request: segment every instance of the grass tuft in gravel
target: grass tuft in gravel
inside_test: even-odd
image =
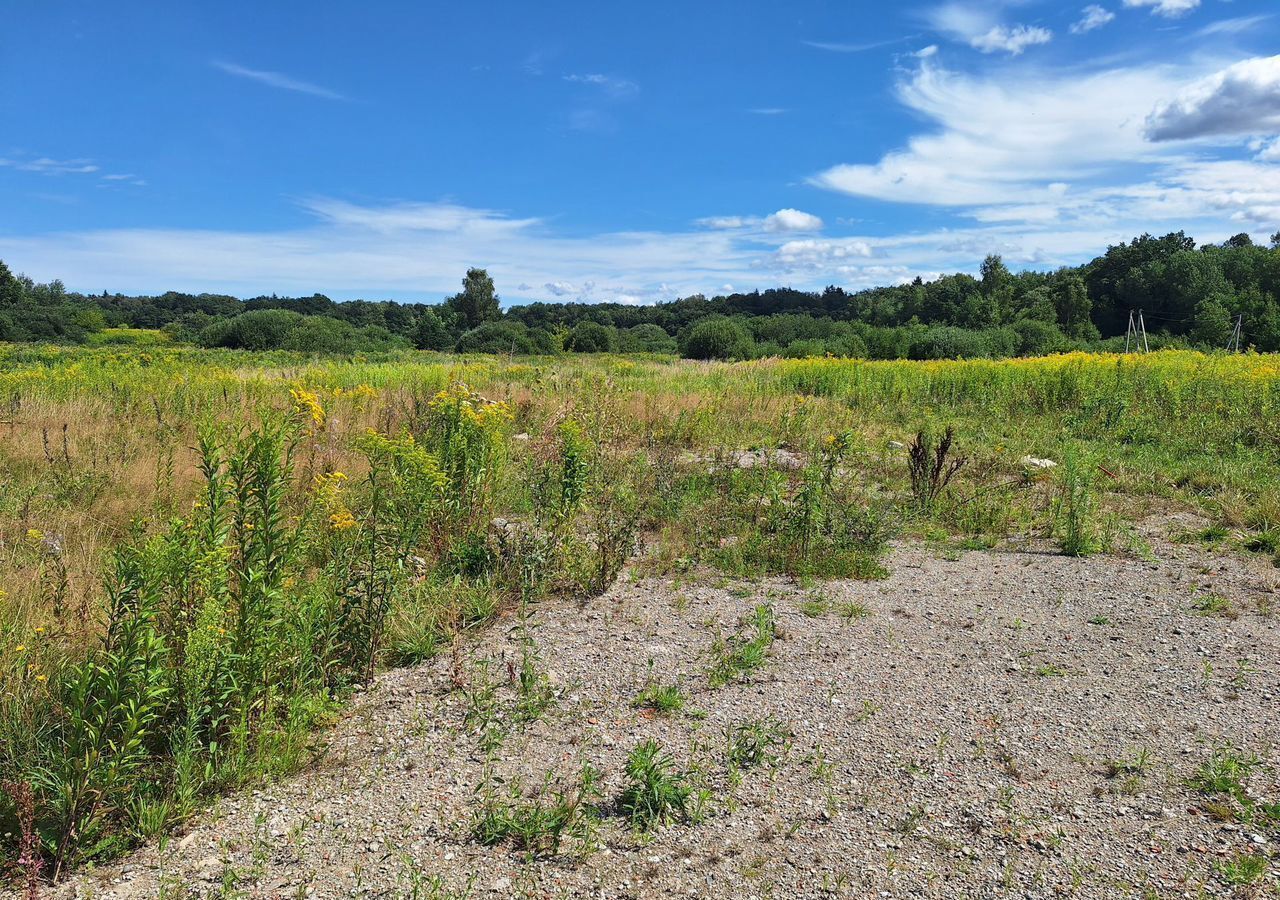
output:
[[[720,687],[762,666],[766,661],[768,652],[777,634],[776,621],[772,607],[767,604],[760,604],[755,609],[750,619],[743,625],[750,637],[740,634],[730,637],[727,641],[719,640],[712,648],[713,663],[709,675],[709,683],[714,688]]]
[[[655,740],[647,740],[633,749],[627,760],[626,769],[630,782],[619,798],[619,810],[628,817],[632,825],[647,831],[655,826],[690,818],[690,803],[693,792],[687,773],[678,770],[670,756],[665,753]]]

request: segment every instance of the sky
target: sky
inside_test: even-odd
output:
[[[975,269],[987,253],[999,253],[1012,268],[1049,269],[1082,262],[1137,234],[1182,230],[1206,243],[1246,231],[1264,243],[1280,226],[1280,5],[1273,0],[898,0],[694,0],[629,3],[366,2],[9,0],[0,63],[0,256],[12,270],[83,292],[281,294],[435,302],[457,290],[468,266],[487,267],[505,302],[572,300],[641,303],[778,286],[859,288]]]

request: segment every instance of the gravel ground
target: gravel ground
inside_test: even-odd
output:
[[[538,786],[549,772],[567,779],[587,759],[602,771],[605,797],[618,797],[629,750],[652,737],[713,790],[703,819],[637,834],[615,816],[605,816],[595,852],[532,860],[509,847],[478,846],[469,835],[486,761],[457,681],[477,682],[477,660],[492,659],[501,705],[514,702],[504,660],[517,660],[520,630],[514,618],[497,622],[455,657],[381,675],[326,738],[326,752],[308,772],[227,800],[168,840],[58,887],[56,897],[253,896],[453,897],[413,888],[414,880],[439,876],[445,889],[478,897],[1115,897],[1264,896],[1278,886],[1280,839],[1242,823],[1215,819],[1188,780],[1218,747],[1233,746],[1262,759],[1246,785],[1254,797],[1280,802],[1280,618],[1269,612],[1277,571],[1268,563],[1171,543],[1164,538],[1177,523],[1166,519],[1146,526],[1153,556],[1074,559],[1028,544],[948,558],[919,544],[897,547],[886,561],[892,575],[882,582],[834,582],[806,588],[792,581],[626,580],[584,605],[549,601],[535,610],[530,625],[559,701],[542,719],[513,729],[489,762],[494,773]],[[707,679],[710,646],[766,601],[775,608],[779,633],[765,665],[743,680],[712,690]],[[771,762],[727,776],[725,728],[764,716],[791,732]],[[649,678],[681,682],[688,700],[684,712],[664,717],[634,707],[631,701]],[[1219,867],[1246,852],[1276,860],[1253,887],[1230,886]],[[1210,591],[1229,600],[1235,617],[1194,612],[1193,595]],[[1107,776],[1106,760],[1133,760],[1146,749],[1145,772]],[[864,605],[867,615],[846,618],[847,604]]]

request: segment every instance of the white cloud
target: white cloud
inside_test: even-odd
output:
[[[818,231],[822,229],[823,223],[822,219],[814,215],[793,208],[783,208],[763,219],[763,227],[765,231],[772,232],[805,231]]]
[[[837,165],[811,178],[812,184],[854,196],[946,208],[992,229],[1023,228],[1022,244],[1036,238],[1053,254],[1063,247],[1054,234],[1069,228],[1096,235],[1184,228],[1216,233],[1236,222],[1266,227],[1280,207],[1280,167],[1268,166],[1272,147],[1257,143],[1255,160],[1188,156],[1185,145],[1150,142],[1146,125],[1150,113],[1167,97],[1218,96],[1222,93],[1191,88],[1208,83],[1258,87],[1259,79],[1242,77],[1256,67],[1229,66],[1234,78],[1207,78],[1203,68],[1154,65],[1049,76],[1038,70],[999,71],[983,77],[948,72],[927,60],[898,86],[899,100],[932,125],[877,162]],[[1200,102],[1177,107],[1191,120],[1218,132],[1239,126],[1232,106],[1209,113]],[[1256,129],[1263,106],[1257,92],[1237,91],[1253,98],[1251,126]],[[1159,120],[1172,128],[1172,115]]]
[[[1220,35],[1234,35],[1249,32],[1271,18],[1272,14],[1255,15],[1230,18],[1213,22],[1201,28],[1196,32],[1197,36],[1204,37]]]
[[[46,175],[89,174],[99,171],[99,166],[89,159],[79,159],[59,160],[46,157],[31,159],[18,159],[0,158],[0,167],[10,167],[20,171]]]
[[[347,99],[344,95],[326,88],[277,72],[251,69],[234,63],[215,60],[212,65],[225,73],[250,80],[275,88],[306,94],[324,99],[339,101]]]
[[[471,208],[451,203],[403,202],[380,206],[363,206],[343,201],[323,197],[303,200],[299,205],[336,226],[353,227],[387,233],[417,231],[430,231],[460,234],[499,234],[517,231],[538,223],[537,219],[512,219],[497,211]]]
[[[976,5],[958,0],[927,10],[926,17],[933,28],[984,53],[1005,52],[1017,57],[1028,47],[1049,42],[1053,33],[1043,27],[1020,24],[1011,26],[999,21],[997,14],[1000,4]]]
[[[1280,162],[1280,138],[1276,138],[1269,143],[1259,147],[1255,158],[1261,161],[1272,162]]]
[[[736,215],[707,217],[696,220],[695,224],[704,228],[720,230],[734,230],[773,233],[820,231],[824,226],[823,220],[818,216],[792,208],[783,208],[765,217]]]
[[[1131,8],[1140,7],[1152,7],[1152,13],[1168,17],[1175,17],[1183,15],[1197,8],[1201,0],[1124,0],[1124,5]]]
[[[788,112],[787,108],[775,107],[748,108],[747,112],[757,115],[766,116],[775,116],[782,115]]]
[[[706,228],[717,229],[739,229],[758,225],[762,220],[757,217],[731,216],[706,217],[696,220],[695,224]]]
[[[1115,19],[1115,14],[1099,5],[1091,4],[1083,8],[1081,18],[1070,27],[1070,31],[1074,34],[1082,34],[1092,31],[1109,23]]]
[[[837,53],[858,53],[902,43],[915,37],[915,34],[902,37],[871,42],[845,42],[805,40],[801,42],[806,46]]]
[[[985,32],[970,39],[970,45],[984,53],[1006,52],[1014,56],[1020,55],[1027,47],[1048,43],[1052,37],[1052,33],[1045,28],[1020,25],[1011,27],[997,25]]]
[[[1260,237],[1272,233],[1264,214],[1280,210],[1280,167],[1256,163],[1228,164],[1188,163],[1181,188],[1141,184],[1117,194],[1120,217],[1098,221],[1012,221],[997,217],[971,226],[885,236],[796,237],[794,232],[768,232],[759,227],[738,231],[612,232],[567,236],[551,232],[543,218],[508,218],[492,211],[451,204],[403,203],[364,207],[333,201],[310,201],[311,220],[291,229],[251,232],[175,229],[114,229],[0,237],[0,259],[40,280],[62,278],[73,290],[157,293],[167,289],[224,292],[251,297],[265,292],[299,296],[321,291],[331,296],[435,300],[456,292],[458,278],[470,265],[487,267],[507,299],[582,299],[645,304],[695,293],[713,294],[729,283],[741,291],[787,284],[816,290],[830,283],[855,289],[959,270],[973,271],[986,253],[1000,252],[1011,265],[1049,267],[1087,260],[1107,246],[1171,220],[1204,240],[1219,240],[1252,227]],[[1271,181],[1257,179],[1258,168],[1274,172]]]
[[[639,85],[632,80],[599,73],[591,73],[587,74],[571,74],[563,76],[564,81],[592,86],[600,88],[611,95],[618,98],[630,96],[639,93]]]
[[[1209,137],[1274,133],[1280,130],[1280,55],[1241,61],[1187,86],[1172,99],[1159,104],[1146,120],[1146,134],[1152,141],[1164,141]]]

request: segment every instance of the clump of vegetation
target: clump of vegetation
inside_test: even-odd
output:
[[[762,603],[755,608],[752,615],[739,632],[726,640],[718,640],[711,650],[712,662],[708,677],[711,687],[721,687],[736,679],[746,675],[763,665],[777,633],[776,621],[772,607]]]
[[[678,712],[684,708],[686,698],[678,684],[661,684],[650,682],[636,697],[632,702],[635,707],[652,711],[656,713],[665,715]]]
[[[691,802],[694,791],[688,774],[679,770],[657,742],[650,739],[634,748],[627,758],[626,771],[629,782],[618,799],[618,808],[630,821],[632,825],[643,830],[689,818],[691,814]]]
[[[751,719],[726,729],[726,761],[731,773],[762,766],[773,767],[778,761],[777,748],[784,746],[790,740],[790,730],[782,723],[770,718]]]
[[[482,798],[471,828],[472,836],[477,842],[490,846],[509,841],[514,849],[527,852],[533,857],[558,854],[566,838],[575,841],[579,852],[585,853],[594,848],[595,825],[599,817],[597,805],[602,796],[599,787],[599,772],[589,763],[584,763],[575,784],[568,788],[553,788],[550,778],[532,798],[524,799],[522,783],[513,780],[506,797],[499,796],[488,780],[482,788]]]
[[[1105,544],[1097,522],[1097,504],[1094,468],[1074,449],[1070,449],[1064,456],[1060,486],[1054,502],[1054,532],[1065,555],[1082,557],[1092,555],[1105,549]]]
[[[926,430],[920,430],[907,447],[907,464],[910,477],[912,494],[919,512],[926,515],[931,512],[937,499],[953,478],[967,463],[967,457],[953,455],[954,430],[952,426],[947,426],[941,438],[936,438]]]

